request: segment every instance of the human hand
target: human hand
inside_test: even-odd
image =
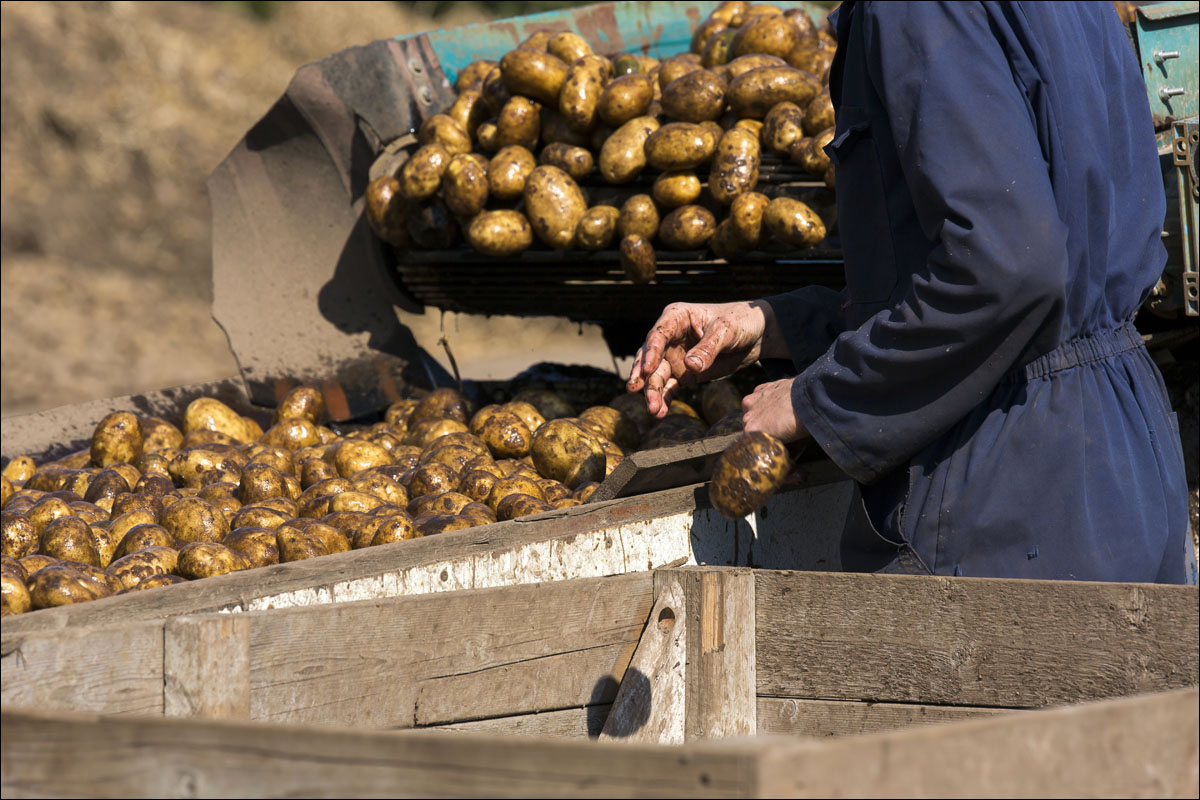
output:
[[[627,388],[631,392],[645,391],[648,410],[657,418],[665,417],[671,398],[680,387],[699,381],[717,379],[758,360],[762,352],[764,337],[775,325],[770,306],[763,301],[720,304],[699,304],[677,303],[667,306],[635,356]]]
[[[747,432],[761,432],[769,434],[786,443],[794,442],[811,437],[806,428],[797,416],[792,400],[792,390],[795,379],[790,378],[759,385],[754,392],[743,399],[743,429]]]

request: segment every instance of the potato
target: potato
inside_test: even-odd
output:
[[[292,452],[302,448],[316,445],[320,443],[320,437],[315,424],[310,420],[303,418],[288,418],[279,421],[265,432],[261,441],[269,446]]]
[[[744,129],[735,127],[724,134],[718,145],[716,157],[713,162],[709,177],[709,190],[714,199],[724,205],[729,205],[737,195],[753,190],[757,184],[761,151],[758,139],[754,134]]]
[[[577,34],[570,32],[562,32],[552,35],[546,45],[547,52],[561,60],[564,64],[571,65],[586,55],[590,55],[594,52],[588,42]]]
[[[460,72],[455,82],[455,89],[460,95],[465,91],[478,89],[482,84],[484,78],[491,70],[497,66],[497,62],[485,60],[478,60],[471,63]]]
[[[812,175],[823,175],[832,163],[823,149],[832,139],[835,131],[831,128],[820,132],[814,136],[798,140],[793,145],[790,155],[791,161]]]
[[[405,223],[406,203],[400,192],[400,183],[394,176],[385,174],[378,177],[369,184],[366,191],[366,214],[370,227],[378,238],[395,247],[405,249],[411,246],[411,239]]]
[[[413,410],[409,419],[409,425],[428,419],[450,419],[465,423],[470,417],[470,403],[459,391],[448,387],[441,387],[434,390],[421,399]]]
[[[557,393],[549,390],[541,389],[527,389],[519,392],[514,396],[512,402],[525,402],[534,406],[544,419],[549,420],[561,417],[573,416],[574,410],[571,405]]]
[[[499,133],[495,117],[484,121],[478,126],[475,137],[479,150],[487,154],[494,154],[500,149],[499,140]]]
[[[650,195],[638,194],[628,198],[621,208],[617,223],[617,235],[623,239],[630,236],[638,236],[650,241],[657,235],[660,224],[659,212]]]
[[[512,477],[520,475],[534,479],[540,479],[541,477],[533,465],[531,456],[524,459],[504,459],[494,462],[499,469],[501,470],[503,477]]]
[[[582,504],[589,502],[600,484],[597,482],[586,482],[574,488],[570,497],[577,500]]]
[[[704,126],[683,122],[677,122],[662,126],[648,137],[644,146],[647,163],[651,166],[663,170],[681,170],[695,168],[712,157],[716,147],[717,140],[712,131]]]
[[[783,58],[765,54],[742,55],[730,61],[718,70],[719,74],[725,79],[727,83],[733,80],[749,70],[767,66],[787,66],[787,61]]]
[[[716,436],[741,432],[743,429],[743,414],[741,410],[730,412],[713,424],[706,434],[709,436]]]
[[[503,81],[503,73],[498,64],[484,78],[480,88],[484,103],[493,115],[498,113],[513,95]],[[478,137],[482,140],[483,134],[483,125],[477,132]]]
[[[237,443],[243,443],[254,440],[244,418],[231,408],[214,398],[202,397],[194,400],[185,408],[183,429],[184,436],[201,431],[211,431],[229,437]]]
[[[603,56],[589,55],[574,62],[570,68],[559,95],[558,102],[559,109],[569,125],[577,131],[586,132],[593,128],[597,119],[597,111],[601,97],[612,73],[612,64]]]
[[[247,505],[271,498],[285,496],[287,492],[283,473],[279,470],[262,463],[250,463],[243,470],[238,492],[238,498],[242,503]]]
[[[353,481],[354,490],[374,496],[386,504],[406,506],[410,498],[406,489],[398,482],[381,474],[368,472],[359,474]]]
[[[180,429],[168,421],[156,416],[146,416],[139,419],[143,437],[143,454],[157,453],[169,450],[176,450],[182,445],[183,433]]]
[[[819,216],[808,205],[789,197],[777,197],[770,202],[764,214],[764,222],[769,232],[777,239],[794,247],[811,247],[820,243],[825,237],[825,227]]]
[[[670,83],[682,76],[701,68],[698,59],[686,58],[682,56],[677,56],[663,62],[657,77],[660,90],[665,90]]]
[[[175,574],[190,580],[194,580],[211,577],[249,568],[249,564],[243,556],[225,545],[215,542],[192,542],[183,546],[178,553]]]
[[[543,491],[540,485],[541,477],[516,474],[496,481],[486,500],[486,505],[495,512],[500,501],[511,494],[526,494],[540,499],[544,499]]]
[[[533,241],[533,230],[524,214],[511,210],[484,211],[472,219],[466,234],[467,240],[476,251],[488,256],[501,257],[509,257],[516,256],[530,247]]]
[[[0,616],[25,613],[32,609],[32,602],[30,593],[23,576],[24,570],[19,571],[6,569],[0,575]]]
[[[801,43],[786,56],[787,63],[792,67],[803,71],[819,79],[826,73],[833,61],[835,50],[828,47],[814,46],[810,43]]]
[[[429,450],[421,457],[420,464],[435,463],[442,463],[452,468],[459,475],[465,471],[465,465],[479,456],[473,449],[457,444],[444,444],[442,438],[432,443]]]
[[[655,202],[664,208],[673,209],[683,205],[694,203],[699,199],[702,188],[701,182],[694,172],[689,170],[663,172],[656,179],[652,187],[652,195]]]
[[[458,420],[442,418],[443,419],[428,419],[422,420],[416,424],[405,438],[404,443],[408,445],[414,445],[422,448],[442,437],[454,433],[467,431],[467,426]]]
[[[406,200],[413,203],[431,199],[441,185],[443,175],[452,156],[441,144],[431,143],[422,146],[404,163],[396,177],[399,183],[399,194]],[[412,226],[410,221],[408,232],[412,233]]]
[[[33,475],[36,470],[35,462],[29,455],[21,455],[13,458],[9,462],[3,469],[3,477],[15,482],[26,481]]]
[[[109,529],[118,539],[118,544],[113,553],[113,559],[118,560],[141,550],[151,547],[168,547],[174,549],[176,545],[175,537],[163,526],[151,522],[134,525],[122,533],[115,529]]]
[[[271,529],[276,528],[294,516],[295,514],[257,504],[240,508],[229,520],[229,526],[231,530],[243,527],[261,527]],[[333,493],[328,493],[332,497]]]
[[[5,510],[0,515],[0,549],[3,555],[18,559],[22,558],[33,553],[38,547],[39,535],[30,521],[20,514]]]
[[[474,501],[470,496],[454,491],[449,491],[440,494],[420,496],[411,501],[407,509],[408,513],[414,517],[431,512],[439,514],[458,514],[465,506]]]
[[[40,534],[38,549],[40,553],[65,561],[75,561],[95,566],[100,566],[100,556],[88,524],[79,518],[71,516],[62,516],[48,523]]]
[[[457,488],[458,492],[478,502],[485,502],[495,484],[501,478],[492,472],[480,469],[474,469],[466,472],[462,477]]]
[[[605,458],[603,448],[595,437],[573,423],[563,420],[551,420],[541,427],[532,439],[531,456],[538,473],[544,477],[552,478],[573,488],[584,482],[601,480],[604,475]],[[493,497],[503,481],[498,483],[492,494]]]
[[[390,405],[385,412],[385,421],[396,427],[401,427],[406,428],[408,423],[409,418],[419,403],[416,399],[402,399]]]
[[[780,102],[791,102],[801,107],[806,107],[821,89],[819,81],[809,73],[791,67],[769,66],[750,70],[737,77],[729,84],[728,97],[731,109],[741,117],[762,118],[772,108]]]
[[[715,217],[708,209],[698,205],[688,205],[673,210],[663,219],[659,232],[659,239],[666,247],[676,250],[692,250],[704,247],[712,236],[716,227]]]
[[[686,122],[699,123],[709,120],[716,120],[724,110],[727,88],[726,80],[716,73],[706,69],[699,69],[687,73],[668,84],[662,91],[662,106],[665,114],[673,119]]]
[[[654,97],[654,87],[649,76],[637,73],[617,77],[609,82],[601,93],[597,107],[597,115],[608,125],[618,127],[635,118],[644,115]]]
[[[418,131],[418,141],[423,145],[435,144],[439,145],[452,157],[459,154],[469,153],[471,149],[471,140],[466,130],[453,117],[443,113],[431,116],[422,123]]]
[[[365,513],[353,511],[337,511],[326,515],[320,522],[306,521],[302,523],[295,521],[287,523],[276,530],[277,535],[290,529],[299,529],[310,535],[316,536],[330,555],[352,550],[352,538],[355,531],[370,519]]]
[[[732,44],[737,32],[736,29],[725,29],[710,37],[701,56],[701,65],[707,69],[714,69],[727,63],[733,58]]]
[[[718,459],[709,488],[709,495],[714,507],[723,515],[733,520],[757,511],[782,484],[788,473],[790,466],[787,451],[783,443],[766,433],[756,432],[744,434],[733,442]]]
[[[478,89],[468,89],[459,92],[455,101],[445,113],[472,139],[476,138],[478,129],[493,113],[484,101],[482,92]]]
[[[592,154],[582,147],[572,145],[562,142],[546,145],[539,157],[539,164],[554,166],[564,171],[576,181],[580,180],[590,174],[594,168],[594,160]]]
[[[710,425],[714,425],[719,421],[731,414],[740,413],[742,406],[742,395],[729,380],[721,379],[704,384],[700,394],[700,403],[703,417]]]
[[[560,92],[568,74],[568,65],[561,59],[547,52],[518,48],[507,53],[500,61],[501,76],[505,86],[513,95],[523,95],[550,106],[556,106]]]
[[[133,588],[133,591],[140,591],[178,584],[187,582],[187,579],[175,574],[170,574],[166,575],[153,575],[144,579]]]
[[[599,164],[601,175],[610,183],[619,184],[631,181],[642,171],[646,164],[644,145],[649,136],[659,128],[659,123],[652,117],[645,116],[635,118],[623,124],[605,141],[600,153]]]
[[[383,505],[383,501],[374,495],[355,491],[338,494],[332,498],[329,505],[330,513],[346,511],[366,512]]]
[[[326,457],[330,460],[340,476],[347,479],[367,468],[384,465],[392,463],[392,458],[388,450],[380,445],[370,442],[358,440],[347,439],[333,446],[332,454]]]
[[[761,246],[766,237],[762,227],[762,218],[769,202],[766,196],[758,192],[746,192],[735,196],[731,204],[728,220],[732,226],[739,247],[747,249],[755,249]]]
[[[27,581],[32,607],[36,609],[54,607],[82,602],[87,602],[109,596],[113,592],[106,581],[98,580],[70,565],[61,562],[48,565],[31,574]]]
[[[690,52],[697,55],[702,54],[705,50],[708,43],[714,36],[729,29],[732,23],[730,18],[726,16],[716,16],[715,12],[699,25],[693,33],[690,44]]]
[[[481,524],[477,519],[455,515],[432,515],[415,522],[418,534],[422,536],[430,536],[475,527]]]
[[[654,279],[656,274],[656,256],[653,247],[647,239],[635,234],[626,236],[621,241],[619,251],[619,257],[622,268],[628,278],[635,284],[643,284],[648,283]]]
[[[448,465],[439,463],[429,463],[417,468],[412,477],[409,487],[409,494],[413,497],[419,497],[426,494],[435,494],[455,490],[460,480],[458,472]]]
[[[521,458],[529,453],[532,434],[523,421],[512,412],[501,409],[486,419],[477,434],[488,447],[493,455],[498,458]]]
[[[761,134],[762,145],[773,152],[789,154],[794,143],[805,136],[804,111],[794,103],[782,102],[773,107],[767,114],[763,122]]]
[[[748,21],[739,28],[731,43],[732,54],[736,57],[752,54],[765,54],[783,58],[787,57],[800,42],[800,31],[787,19],[782,16],[757,16]]]
[[[209,503],[196,497],[188,497],[180,500],[162,511],[158,523],[167,530],[175,540],[181,543],[206,542],[220,542],[229,532],[229,523],[222,514]]]
[[[488,185],[490,196],[499,200],[513,200],[523,195],[527,179],[536,166],[535,158],[527,148],[515,145],[511,145],[501,149],[490,162],[487,171]]]
[[[486,171],[472,155],[456,155],[451,160],[443,177],[442,188],[443,199],[448,209],[458,216],[471,217],[482,211],[488,200],[488,185]]]
[[[498,502],[496,509],[497,520],[504,521],[552,510],[552,506],[546,500],[524,494],[515,493],[508,495]]]
[[[544,109],[540,115],[540,127],[539,142],[544,146],[555,144],[563,144],[575,147],[587,148],[590,143],[590,135],[586,132],[576,130],[560,112],[552,110]]]
[[[138,550],[113,562],[107,567],[106,572],[119,580],[125,589],[135,588],[142,580],[153,575],[169,574],[175,572],[178,561],[178,552],[170,547],[153,546]]]
[[[564,249],[571,245],[579,221],[586,211],[587,207],[582,193],[575,181],[563,170],[548,165],[536,167],[530,174],[525,184],[524,199],[527,213],[535,235],[551,248]]]
[[[423,536],[415,527],[413,519],[405,512],[391,517],[379,527],[370,543],[373,546],[411,539]]]
[[[620,211],[613,206],[601,205],[588,209],[578,223],[575,235],[575,245],[583,250],[597,251],[609,248],[616,233],[616,226]]]
[[[521,146],[532,151],[536,148],[540,137],[541,123],[540,115],[541,111],[540,106],[526,97],[518,95],[511,98],[501,110],[496,121],[497,129],[496,143],[499,147],[514,146]]]
[[[803,112],[802,125],[804,133],[809,136],[816,136],[825,130],[833,128],[835,121],[834,109],[831,100],[829,88],[825,87],[805,108]]]
[[[143,452],[143,435],[139,418],[135,415],[127,412],[114,412],[103,418],[93,433],[90,454],[91,463],[95,466],[103,467],[116,462],[132,463],[138,460]]]

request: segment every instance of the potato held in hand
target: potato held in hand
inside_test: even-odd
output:
[[[723,515],[732,519],[741,518],[759,509],[782,484],[789,471],[789,458],[783,443],[766,433],[754,432],[744,434],[725,450],[717,462],[710,485],[709,494],[714,507]]]

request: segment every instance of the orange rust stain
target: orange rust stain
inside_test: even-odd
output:
[[[580,35],[586,39],[596,52],[611,56],[625,50],[625,42],[616,20],[615,9],[611,3],[592,7],[589,11],[577,13],[575,19]]]
[[[374,364],[378,377],[377,383],[380,389],[390,402],[395,402],[401,399],[401,395],[396,383],[390,367],[390,362],[386,359],[381,357],[375,359]]]
[[[343,388],[336,380],[326,379],[321,382],[321,390],[325,400],[327,413],[331,420],[338,421],[349,419],[350,412],[347,398]]]
[[[288,378],[277,378],[273,384],[273,391],[276,404],[296,385],[296,381]]]

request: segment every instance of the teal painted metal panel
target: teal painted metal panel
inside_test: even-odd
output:
[[[1198,115],[1200,111],[1200,2],[1168,2],[1140,6],[1137,11],[1136,31],[1139,56],[1156,129],[1160,130],[1159,138],[1160,152],[1167,153],[1173,145],[1173,135],[1170,129],[1172,121]]]
[[[655,2],[628,2],[606,3],[551,11],[519,17],[426,32],[447,78],[453,83],[460,71],[473,61],[481,59],[498,60],[535,31],[573,31],[592,44],[594,51],[608,55],[625,52],[639,53],[660,58],[684,52],[689,48],[692,32],[721,3],[708,0],[674,2],[668,0]],[[812,3],[800,2],[780,6],[804,8],[816,21],[823,23],[827,10]]]

